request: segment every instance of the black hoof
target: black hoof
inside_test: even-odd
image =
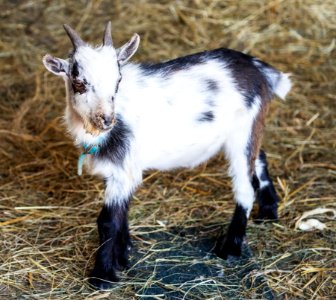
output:
[[[129,240],[126,244],[127,245],[118,245],[115,252],[116,252],[116,258],[115,269],[118,269],[116,270],[121,271],[129,269],[129,261],[128,259],[129,253],[131,249],[131,244]]]
[[[117,267],[116,267],[118,271],[128,270],[130,267],[128,260],[128,258],[122,257],[123,258],[119,258],[118,261]]]
[[[260,223],[264,221],[271,221],[275,222],[278,221],[277,205],[266,205],[259,209],[258,214],[255,220],[254,219],[255,223]]]
[[[215,254],[219,257],[226,260],[232,257],[235,259],[239,258],[241,255],[242,249],[241,251],[242,241],[238,240],[238,238],[235,240],[230,240],[226,239],[226,241],[222,236],[217,242],[216,246],[214,250]]]
[[[95,289],[104,290],[112,288],[114,282],[118,282],[119,280],[114,271],[113,270],[108,273],[104,272],[100,272],[94,269],[91,273],[89,277],[89,284],[93,286]]]

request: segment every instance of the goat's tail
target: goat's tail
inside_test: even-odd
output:
[[[271,84],[273,91],[279,98],[284,99],[289,91],[290,91],[292,84],[289,78],[290,74],[286,73],[278,72],[278,76],[276,81],[273,80],[273,81],[269,83]]]
[[[258,60],[256,60],[255,63],[256,67],[262,72],[266,79],[271,89],[272,93],[277,95],[279,98],[284,99],[289,91],[290,91],[292,84],[289,77],[291,75],[288,73],[283,73],[279,71],[270,65]]]

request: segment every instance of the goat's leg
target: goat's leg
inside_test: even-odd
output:
[[[229,145],[226,146],[227,154],[230,164],[230,174],[232,178],[234,195],[236,203],[236,207],[230,224],[226,236],[220,237],[216,246],[215,251],[218,256],[225,259],[230,255],[235,256],[240,256],[243,241],[245,237],[247,221],[252,208],[254,200],[254,190],[252,184],[252,178],[250,170],[250,157],[246,153],[248,142],[248,137],[246,137],[245,142],[243,138],[239,137],[241,140],[231,140]]]
[[[100,241],[100,246],[97,252],[95,266],[91,273],[89,282],[98,289],[106,289],[111,287],[111,282],[119,281],[116,275],[116,270],[120,270],[128,266],[128,253],[131,245],[128,224],[128,207],[130,196],[136,185],[134,181],[129,180],[131,177],[122,170],[115,169],[118,173],[106,179],[105,200],[104,206],[97,220],[98,229]]]
[[[277,220],[278,216],[277,212],[279,199],[268,171],[266,155],[264,151],[260,150],[258,157],[255,162],[255,171],[254,180],[255,184],[254,186],[257,193],[257,199],[259,206],[257,220],[266,220],[264,219],[273,220]]]
[[[127,202],[123,203],[119,203],[105,204],[97,220],[100,242],[100,246],[97,252],[95,266],[91,273],[89,282],[98,289],[106,289],[111,287],[111,282],[115,282],[118,281],[115,271],[123,268],[127,266],[129,246],[130,246],[130,239],[127,218],[128,207]]]

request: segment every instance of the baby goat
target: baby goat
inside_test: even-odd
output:
[[[256,195],[259,203],[259,219],[277,219],[277,204],[279,200],[267,170],[266,156],[260,148],[265,116],[274,93],[283,99],[290,89],[291,85],[288,75],[255,58],[233,50],[223,48],[191,55],[160,63],[127,63],[139,47],[140,37],[136,34],[122,47],[114,48],[111,36],[111,22],[106,25],[102,46],[94,48],[84,42],[70,26],[63,25],[73,45],[73,50],[66,60],[47,55],[43,56],[43,63],[47,69],[65,80],[67,101],[65,117],[69,131],[78,147],[84,149],[79,160],[79,173],[85,157],[85,165],[90,172],[101,176],[106,181],[105,204],[97,220],[100,242],[94,269],[90,275],[90,283],[101,290],[110,287],[112,282],[118,280],[115,271],[127,267],[130,238],[127,218],[129,202],[135,189],[141,184],[143,172],[148,169],[169,170],[181,167],[194,167],[206,161],[220,151],[224,151],[230,164],[236,207],[225,238],[220,238],[215,249],[217,255],[222,258],[240,255],[248,218]]]

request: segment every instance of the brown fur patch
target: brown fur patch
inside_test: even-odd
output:
[[[96,127],[91,124],[91,122],[84,122],[84,127],[87,133],[89,133],[93,135],[94,136],[98,136],[101,132],[101,130],[96,128]]]
[[[259,153],[259,152],[261,145],[263,133],[263,130],[265,126],[265,119],[269,108],[269,104],[271,99],[269,95],[268,87],[264,86],[262,90],[261,99],[261,105],[260,110],[254,121],[252,128],[251,137],[249,157],[250,176],[253,176],[255,165],[255,161]]]

